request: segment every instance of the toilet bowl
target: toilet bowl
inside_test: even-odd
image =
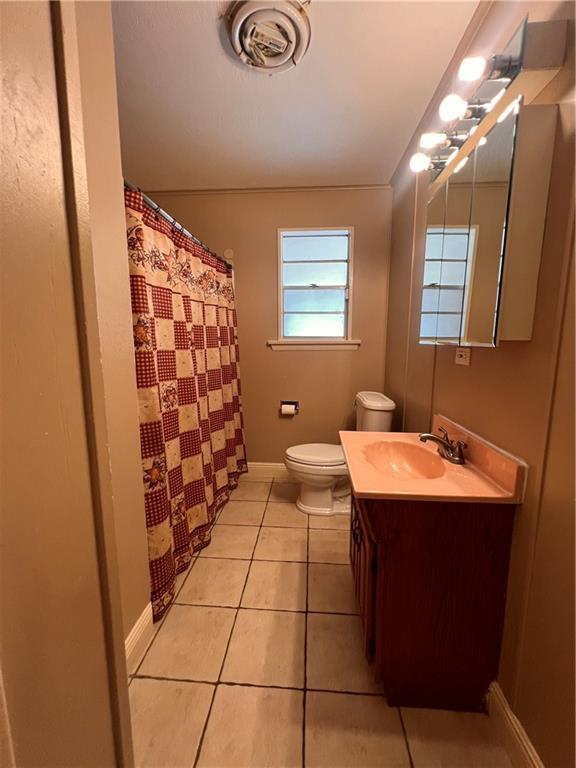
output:
[[[350,489],[348,478],[348,470],[341,445],[321,444],[305,444],[288,448],[285,455],[285,464],[292,477],[301,484],[296,504],[299,509],[307,514],[328,515],[349,512],[350,503],[349,499]]]

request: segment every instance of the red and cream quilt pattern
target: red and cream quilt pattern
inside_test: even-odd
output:
[[[128,249],[140,427],[140,436],[153,613],[157,621],[173,599],[176,574],[187,568],[195,552],[208,545],[216,514],[229,498],[230,490],[236,487],[240,473],[247,471],[242,412],[235,303],[231,269],[156,213],[145,202],[141,193],[125,189]]]

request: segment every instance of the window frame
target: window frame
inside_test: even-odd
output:
[[[352,348],[357,348],[361,341],[352,339],[353,293],[353,284],[354,226],[349,226],[323,227],[282,227],[277,229],[277,249],[278,253],[277,264],[278,277],[277,286],[277,326],[278,332],[277,339],[268,343],[274,348],[279,348],[290,345],[294,347],[301,346],[329,348],[346,346]],[[284,293],[283,272],[283,234],[293,232],[303,233],[328,232],[336,232],[348,232],[347,279],[345,305],[345,335],[341,337],[322,336],[308,337],[284,336],[284,308],[283,303]]]

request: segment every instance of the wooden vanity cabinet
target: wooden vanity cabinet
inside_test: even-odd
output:
[[[367,658],[375,663],[375,669],[390,705],[429,707],[481,712],[489,684],[497,678],[504,614],[512,529],[515,506],[508,504],[379,500],[353,498],[350,549],[356,592],[361,615]]]

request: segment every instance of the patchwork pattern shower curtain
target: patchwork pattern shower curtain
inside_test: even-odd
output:
[[[194,552],[208,545],[215,516],[237,484],[239,474],[247,470],[244,443],[235,310],[231,269],[154,212],[144,201],[141,193],[125,189],[129,264],[140,425],[140,435],[153,612],[155,620],[161,617],[173,598],[176,574],[187,568]]]

